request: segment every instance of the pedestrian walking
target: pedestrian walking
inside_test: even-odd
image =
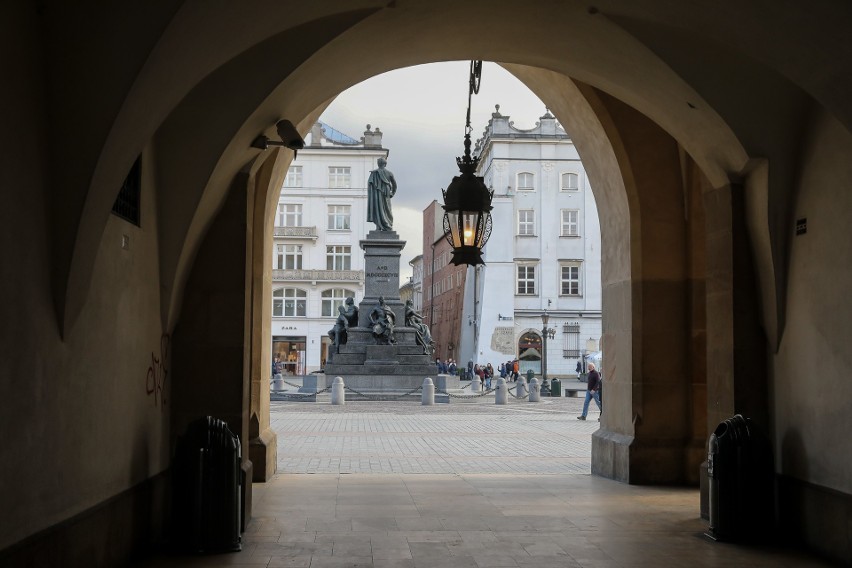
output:
[[[587,389],[583,407],[582,415],[577,417],[578,420],[586,420],[589,404],[591,399],[594,399],[602,414],[602,405],[600,395],[600,389],[602,384],[600,376],[593,363],[589,363],[588,368],[589,372],[587,382]]]

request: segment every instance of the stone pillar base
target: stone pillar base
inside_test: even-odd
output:
[[[277,436],[275,432],[270,429],[266,429],[256,438],[250,440],[249,447],[249,456],[252,463],[253,463],[252,482],[266,482],[275,474],[277,462]]]
[[[639,441],[635,437],[600,429],[592,436],[592,474],[631,484],[682,484],[687,482],[687,476],[685,472],[686,449],[682,442],[667,440]]]

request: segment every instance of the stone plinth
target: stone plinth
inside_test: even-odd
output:
[[[365,296],[359,305],[359,315],[358,326],[348,330],[348,342],[337,350],[331,346],[325,370],[327,377],[342,376],[347,386],[363,392],[382,393],[409,391],[422,385],[424,378],[436,376],[436,369],[430,353],[424,353],[424,348],[416,343],[415,329],[404,326],[404,305],[399,297],[399,277],[400,255],[405,244],[394,231],[372,231],[359,243],[365,254]],[[370,313],[378,304],[379,297],[384,297],[386,305],[392,309],[396,317],[395,344],[378,344],[371,331]]]

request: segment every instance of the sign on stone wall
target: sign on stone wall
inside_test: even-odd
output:
[[[514,344],[514,327],[495,327],[492,333],[491,342],[490,346],[492,350],[508,355],[512,355],[515,353]]]

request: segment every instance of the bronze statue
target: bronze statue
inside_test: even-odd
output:
[[[348,332],[349,322],[346,316],[346,309],[342,304],[338,309],[339,314],[333,328],[329,330],[328,335],[332,341],[332,346],[336,347],[336,352],[339,353],[340,345],[346,344],[348,340]]]
[[[428,325],[424,324],[422,315],[413,309],[413,301],[410,299],[405,302],[405,326],[415,328],[415,336],[417,344],[424,348],[424,354],[431,354],[434,349],[433,342]]]
[[[345,316],[348,323],[348,327],[357,327],[358,325],[359,308],[355,306],[353,297],[347,297],[345,301]]]
[[[386,305],[384,297],[379,297],[379,304],[370,312],[370,320],[372,329],[372,333],[378,344],[395,344],[396,342],[394,335],[395,319],[395,315],[391,308]]]
[[[385,168],[387,161],[380,157],[377,161],[378,168],[370,172],[368,182],[367,221],[375,223],[377,231],[392,231],[393,219],[391,204],[391,198],[396,194],[397,186],[393,173]]]

